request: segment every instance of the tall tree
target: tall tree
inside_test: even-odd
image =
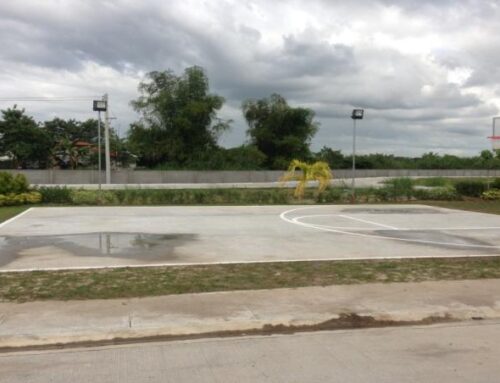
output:
[[[318,129],[318,125],[314,120],[314,112],[306,108],[289,106],[284,98],[277,94],[273,94],[269,97],[257,100],[246,100],[242,106],[244,116],[249,126],[248,133],[252,142],[267,158],[266,166],[276,169],[282,169],[287,167],[292,159],[307,160],[312,155],[309,148],[311,139]]]
[[[25,168],[29,166],[45,167],[49,157],[51,145],[50,139],[46,132],[40,128],[33,118],[26,115],[24,109],[18,109],[16,106],[2,111],[2,118],[0,121],[0,155],[11,155],[15,166]]]
[[[139,155],[143,164],[150,166],[158,165],[165,162],[184,163],[192,157],[195,153],[209,151],[217,147],[217,140],[220,134],[229,128],[229,122],[217,118],[216,112],[222,107],[224,99],[218,95],[209,93],[208,78],[201,67],[194,66],[186,69],[181,76],[176,76],[172,71],[154,72],[149,73],[146,80],[140,83],[138,88],[141,96],[137,99],[131,102],[134,109],[141,114],[141,120],[131,125],[129,133],[129,143],[132,151]]]

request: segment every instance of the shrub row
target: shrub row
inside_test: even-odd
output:
[[[85,205],[183,205],[206,204],[288,204],[292,199],[292,191],[288,189],[177,189],[172,190],[158,189],[132,189],[103,191],[89,190],[74,190],[66,188],[49,188],[45,187],[39,189],[43,203]]]
[[[83,205],[185,205],[208,204],[281,204],[298,203],[293,197],[293,190],[289,189],[132,189],[103,191],[89,190],[74,190],[63,187],[45,188],[37,189],[41,194],[43,203]],[[355,191],[358,202],[383,202],[417,200],[457,200],[464,196],[471,197],[481,197],[487,199],[494,199],[495,193],[486,192],[487,184],[485,180],[463,180],[443,182],[439,181],[435,185],[446,185],[431,188],[419,187],[414,187],[415,181],[408,178],[399,178],[390,180],[381,188],[359,188]],[[311,189],[306,190],[305,200],[318,203],[347,203],[351,201],[351,190],[346,187],[332,187],[318,195]],[[492,187],[497,182],[500,190],[500,178],[491,185]]]
[[[0,194],[0,206],[20,205],[25,204],[34,204],[42,202],[42,197],[41,193],[37,192],[27,192],[25,193],[20,193],[16,194],[14,193],[4,194]]]
[[[74,190],[66,188],[39,188],[44,203],[78,205],[187,205],[210,204],[261,204],[265,205],[297,203],[301,202],[294,198],[292,189],[142,189],[132,189],[103,191],[89,190]],[[454,188],[415,189],[407,180],[396,180],[380,188],[362,188],[356,189],[356,197],[359,202],[381,202],[418,200],[453,200],[461,198]],[[352,200],[350,188],[333,187],[328,189],[319,195],[313,190],[307,188],[304,200],[306,202],[325,203],[348,203]]]

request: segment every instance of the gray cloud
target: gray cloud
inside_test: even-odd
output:
[[[17,0],[0,2],[0,91],[4,96],[77,95],[98,95],[108,91],[122,131],[137,117],[127,103],[137,96],[136,86],[147,71],[171,68],[178,72],[191,65],[201,65],[207,70],[212,88],[228,100],[221,114],[235,121],[233,131],[221,140],[228,147],[244,142],[246,127],[239,108],[243,99],[263,97],[275,92],[282,94],[294,105],[306,106],[316,111],[321,128],[313,143],[315,149],[327,145],[349,151],[351,132],[350,110],[355,106],[366,108],[365,136],[360,138],[360,144],[365,150],[413,154],[430,151],[470,154],[486,148],[490,117],[497,113],[500,102],[500,48],[500,9],[493,1],[361,0],[342,3],[321,0],[268,2],[261,0],[207,2],[192,0],[164,2],[152,0],[138,2],[130,0],[100,1]],[[80,118],[92,117],[92,112],[81,104],[50,105],[24,103],[27,110],[42,120],[57,115]],[[1,101],[0,108],[10,105]]]

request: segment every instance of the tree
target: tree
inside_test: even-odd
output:
[[[293,158],[304,160],[311,158],[310,142],[318,128],[318,124],[313,121],[314,112],[309,109],[298,107],[290,107],[282,96],[273,93],[269,98],[245,101],[242,106],[244,116],[249,126],[247,133],[250,137],[253,144],[263,153],[267,156],[266,166],[275,169],[284,169]]]
[[[49,157],[51,145],[49,136],[40,128],[33,118],[25,115],[25,109],[19,109],[16,106],[2,111],[2,120],[0,120],[0,155],[4,155],[11,156],[15,167],[20,167],[25,168],[29,166],[38,167],[45,167]]]
[[[65,120],[56,117],[52,120],[44,122],[43,129],[48,135],[51,141],[51,145],[52,159],[54,164],[58,164],[64,167],[70,167],[74,169],[82,165],[96,165],[98,153],[97,147],[98,139],[98,121],[95,119],[88,119],[84,121],[77,121],[73,119]],[[110,139],[110,149],[113,157],[117,157],[126,152],[125,146],[112,127],[110,129],[109,135]],[[101,134],[104,135],[104,122],[101,125]],[[103,139],[101,150],[104,150],[104,141]]]
[[[329,147],[323,146],[323,148],[315,155],[316,159],[328,163],[330,168],[339,169],[343,168],[349,165],[348,161],[341,152],[340,150],[333,150]]]
[[[303,198],[305,190],[309,181],[318,181],[318,194],[321,194],[328,186],[332,177],[331,170],[326,162],[320,161],[310,164],[297,160],[293,160],[290,164],[286,173],[282,178],[282,182],[294,181],[298,181],[294,194],[295,198]]]
[[[201,67],[194,66],[186,69],[181,76],[176,76],[172,71],[150,72],[147,76],[147,80],[140,83],[138,88],[141,95],[138,99],[131,102],[134,109],[141,114],[142,118],[139,122],[132,124],[129,133],[129,141],[132,151],[139,155],[142,163],[149,166],[153,166],[167,162],[186,163],[195,153],[210,151],[217,147],[217,141],[221,133],[228,129],[230,121],[224,121],[218,118],[216,112],[222,107],[224,99],[218,95],[209,93],[208,78]]]

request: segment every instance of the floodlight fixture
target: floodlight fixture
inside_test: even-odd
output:
[[[93,110],[99,112],[108,110],[107,109],[107,101],[103,100],[94,100],[93,103]]]
[[[363,109],[354,109],[352,112],[351,118],[355,120],[356,119],[363,119],[364,111]]]

